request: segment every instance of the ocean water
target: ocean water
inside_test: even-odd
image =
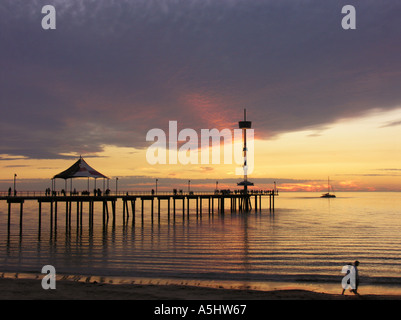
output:
[[[247,213],[230,213],[229,201],[227,201],[225,214],[208,213],[207,200],[203,200],[203,215],[196,215],[194,202],[188,216],[182,214],[181,201],[177,201],[177,211],[174,219],[171,206],[170,220],[168,216],[166,202],[162,201],[160,221],[157,212],[157,201],[152,222],[149,202],[145,202],[145,219],[141,221],[140,202],[137,202],[135,226],[132,222],[131,206],[129,219],[125,224],[122,218],[122,202],[118,202],[116,220],[113,225],[111,214],[107,226],[102,225],[102,207],[100,203],[95,205],[94,224],[90,229],[88,218],[88,208],[84,206],[83,226],[76,228],[76,207],[72,207],[71,228],[66,228],[65,207],[59,205],[57,227],[50,228],[50,210],[47,204],[42,205],[42,226],[39,234],[38,223],[38,203],[33,201],[25,202],[22,231],[19,225],[19,204],[13,204],[10,233],[7,229],[7,205],[4,200],[0,204],[0,272],[5,274],[39,274],[43,265],[54,265],[58,275],[87,276],[98,279],[147,279],[151,282],[158,281],[214,286],[248,287],[262,289],[293,287],[332,288],[328,291],[341,291],[342,267],[356,260],[360,261],[361,288],[389,288],[393,292],[401,289],[401,193],[355,193],[337,193],[337,199],[322,199],[319,193],[281,193],[277,199],[275,213],[265,210]],[[268,199],[264,199],[261,206],[268,207]]]

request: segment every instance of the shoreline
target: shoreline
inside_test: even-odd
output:
[[[56,276],[56,290],[44,290],[41,285],[41,281],[44,275],[14,274],[14,278],[9,274],[0,276],[0,300],[155,300],[271,300],[401,300],[401,294],[380,294],[364,289],[360,295],[355,295],[347,291],[344,295],[332,292],[311,290],[298,285],[293,286],[289,284],[285,287],[268,290],[258,290],[250,288],[233,288],[200,286],[193,283],[180,284],[176,283],[155,281],[153,283],[145,280],[109,282],[99,281],[98,277],[68,276]]]

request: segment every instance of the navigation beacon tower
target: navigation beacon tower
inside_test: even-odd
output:
[[[244,109],[244,121],[239,121],[239,128],[242,129],[243,133],[243,147],[244,163],[243,167],[244,173],[244,180],[236,185],[240,186],[244,186],[243,193],[243,200],[241,206],[244,211],[249,211],[251,207],[250,198],[248,192],[248,186],[252,186],[255,185],[251,182],[247,180],[247,172],[248,168],[247,163],[247,136],[246,131],[247,129],[251,129],[252,122],[246,120],[246,109]]]

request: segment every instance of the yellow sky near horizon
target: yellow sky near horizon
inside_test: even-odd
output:
[[[396,125],[401,119],[401,108],[385,112],[374,112],[356,119],[344,119],[318,130],[306,130],[281,134],[271,140],[255,140],[255,169],[248,179],[265,178],[283,179],[279,186],[282,190],[319,191],[327,187],[326,181],[329,176],[336,190],[401,190],[401,147],[399,141],[401,134],[401,125]],[[183,165],[179,164],[167,165],[150,165],[146,159],[146,149],[124,148],[104,145],[104,150],[93,157],[86,157],[87,163],[109,177],[140,176],[175,179],[242,179],[233,173],[239,165],[211,164]],[[22,158],[0,162],[0,181],[12,180],[15,172],[19,179],[48,179],[72,165],[72,160],[39,160]],[[254,128],[256,133],[259,128]]]
[[[401,125],[387,125],[401,119],[401,108],[388,112],[375,112],[358,119],[351,119],[339,121],[319,131],[309,130],[284,134],[277,139],[263,142],[266,147],[261,147],[262,153],[257,159],[272,159],[267,164],[258,163],[259,172],[271,169],[270,175],[296,179],[319,179],[329,176],[341,186],[351,185],[357,187],[365,188],[400,189],[401,181],[396,175],[401,163],[401,147],[399,141],[399,137],[401,133]]]

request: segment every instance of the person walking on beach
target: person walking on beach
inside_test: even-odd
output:
[[[350,292],[354,293],[355,295],[359,295],[359,293],[357,292],[359,284],[359,275],[358,271],[359,261],[355,261],[353,264],[349,263],[344,267],[342,272],[345,273],[346,270],[346,275],[343,279],[342,285],[343,289],[341,294],[344,295],[345,290],[350,287]]]
[[[359,295],[359,293],[357,292],[359,284],[359,277],[358,268],[357,268],[359,265],[359,261],[355,261],[353,265],[354,266],[355,278],[355,289],[353,289],[350,291],[357,295]]]

